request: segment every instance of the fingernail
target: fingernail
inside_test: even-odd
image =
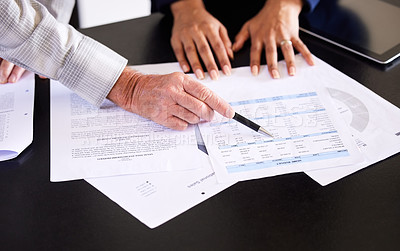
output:
[[[218,74],[216,70],[211,70],[210,72],[210,76],[212,80],[218,80]]]
[[[11,75],[8,80],[10,84],[11,83],[15,83],[17,80],[15,75]]]
[[[236,46],[237,48],[236,44],[237,43],[233,44],[232,49],[234,51],[236,51]]]
[[[0,83],[3,84],[7,83],[7,79],[3,78],[0,78]]]
[[[279,79],[280,77],[279,72],[275,69],[273,70],[272,71],[272,77],[275,79]]]
[[[257,76],[258,74],[258,66],[256,65],[254,65],[251,67],[251,71],[252,75]]]
[[[294,76],[295,74],[295,67],[291,66],[290,68],[289,66],[289,74],[290,76]]]
[[[186,65],[182,65],[182,70],[185,72],[187,72],[191,69]]]
[[[197,78],[201,80],[204,79],[204,75],[202,71],[200,69],[196,69],[198,70],[195,70],[195,74]]]
[[[225,75],[230,76],[231,75],[231,71],[229,66],[227,65],[226,64],[223,68],[223,71]]]
[[[231,60],[234,60],[234,53],[232,49],[230,50],[229,51],[229,56]]]

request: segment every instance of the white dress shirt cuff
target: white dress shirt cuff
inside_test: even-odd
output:
[[[86,36],[84,36],[75,52],[69,59],[64,68],[59,81],[80,96],[89,102],[99,107],[104,100],[119,77],[127,64],[127,60],[107,47]]]

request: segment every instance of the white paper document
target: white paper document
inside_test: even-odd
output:
[[[252,77],[249,67],[233,69],[231,77],[221,76],[219,81],[202,81],[233,104],[236,111],[262,125],[274,135],[273,139],[254,132],[238,123],[220,118],[208,125],[210,130],[215,130],[214,126],[226,126],[230,137],[218,130],[209,135],[202,135],[205,139],[217,143],[234,141],[230,146],[242,147],[237,156],[252,156],[254,152],[267,160],[275,154],[282,157],[276,160],[279,169],[292,168],[298,159],[294,153],[308,151],[314,153],[308,155],[311,159],[304,165],[313,165],[313,168],[325,168],[320,171],[306,172],[317,181],[327,181],[330,175],[336,178],[367,164],[368,156],[364,162],[357,147],[363,151],[366,142],[375,148],[370,150],[381,157],[398,150],[397,135],[399,130],[390,130],[378,123],[372,114],[381,113],[386,123],[388,118],[398,114],[398,109],[363,87],[353,88],[356,82],[344,75],[317,59],[314,67],[308,66],[300,56],[296,56],[297,73],[295,77],[288,77],[284,63],[280,62],[280,73],[285,76],[280,80],[271,80],[264,66],[259,77]],[[216,175],[206,155],[197,150],[202,168],[193,170],[118,176],[85,180],[149,227],[154,228],[232,185],[234,182],[217,183]],[[178,63],[162,64],[133,67],[145,73],[168,73],[180,70]],[[372,138],[368,142],[361,138],[355,140],[351,137],[354,129],[376,135],[387,130],[387,135],[375,144]],[[391,138],[391,150],[378,149],[380,145],[384,145],[386,138]],[[292,155],[294,155],[292,162],[281,162]],[[400,124],[398,120],[392,118],[393,124],[387,128]],[[364,106],[357,100],[366,105],[369,114],[366,119]],[[247,145],[251,147],[255,145],[259,148],[243,148]],[[343,165],[343,167],[326,168],[325,167]],[[258,85],[255,92],[252,85]],[[222,137],[215,137],[214,133],[218,134]],[[240,161],[252,159],[241,158]],[[371,121],[375,121],[370,129]],[[350,130],[346,124],[354,128]],[[255,105],[262,106],[255,109]],[[340,114],[336,113],[338,107]],[[329,97],[329,92],[333,98]]]
[[[170,172],[136,175],[126,175],[117,177],[113,177],[92,179],[86,179],[87,182],[92,185],[135,217],[150,228],[154,228],[162,224],[211,197],[232,185],[234,183],[218,183],[210,163],[207,155],[198,150],[198,153],[201,158],[202,168],[195,170]]]
[[[34,74],[26,72],[17,83],[9,84],[0,84],[0,161],[11,159],[16,157],[28,146],[32,143],[33,137],[33,117],[34,95],[34,85],[35,83]]]
[[[245,180],[303,171],[358,163],[363,160],[359,151],[351,136],[345,123],[340,119],[336,110],[326,89],[321,87],[320,79],[312,78],[313,67],[300,67],[295,77],[289,77],[286,73],[286,67],[284,62],[279,62],[282,78],[278,80],[271,79],[266,68],[262,67],[258,77],[252,76],[249,67],[237,68],[232,70],[232,77],[223,77],[218,81],[202,81],[211,89],[231,103],[235,111],[262,126],[274,136],[273,138],[262,135],[233,120],[226,119],[221,116],[216,116],[212,123],[200,123],[200,129],[214,169],[217,179],[221,182]],[[297,57],[296,65],[300,65],[304,61],[301,57]]]
[[[192,166],[198,164],[201,168],[192,170],[142,174],[100,178],[85,180],[150,228],[154,228],[164,223],[209,198],[232,185],[234,183],[218,183],[210,163],[208,156],[201,151],[197,149],[194,152],[199,160],[193,160],[190,164],[183,162],[178,163],[177,166],[188,165]],[[164,64],[157,64],[149,65],[133,66],[131,67],[145,73],[164,74],[181,71],[178,63],[168,63]],[[198,141],[202,142],[198,127],[196,137]]]
[[[349,127],[356,142],[364,157],[365,161],[361,163],[352,165],[313,171],[306,171],[308,175],[322,185],[327,185],[359,170],[393,155],[400,152],[400,109],[393,105],[354,80],[345,75],[327,64],[321,60],[316,59],[316,63],[314,77],[323,82],[328,89],[342,118]]]
[[[86,178],[101,177],[128,174],[183,170],[199,168],[196,138],[193,125],[183,132],[169,129],[118,107],[110,101],[105,101],[101,108],[95,107],[88,103],[59,83],[52,80],[51,85],[51,173],[50,177],[51,181],[62,181]]]

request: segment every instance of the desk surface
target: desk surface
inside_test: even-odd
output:
[[[249,249],[296,250],[396,250],[400,245],[400,154],[396,155],[356,173],[326,187],[321,186],[302,173],[241,182],[211,198],[155,229],[151,230],[83,180],[51,184],[49,180],[49,82],[37,79],[34,120],[34,141],[17,159],[0,163],[0,245],[7,250],[58,249],[129,250],[245,250]],[[128,58],[130,64],[174,62],[174,56],[169,44],[170,22],[157,13],[149,17],[83,30],[84,33],[102,42]],[[394,104],[400,107],[400,63],[385,68],[302,33],[302,39],[315,55],[356,80]],[[249,46],[236,55],[233,67],[248,65]]]

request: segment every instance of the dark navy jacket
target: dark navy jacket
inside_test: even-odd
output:
[[[236,6],[242,10],[248,8],[249,6],[254,4],[254,2],[258,2],[257,5],[259,6],[263,6],[265,2],[265,0],[245,0],[247,1],[237,0],[209,0],[211,1],[204,0],[206,7],[210,4],[215,3],[213,4],[217,4],[221,6],[230,6],[226,9],[230,9],[232,6]],[[169,11],[169,5],[172,3],[178,1],[176,0],[151,0],[152,4],[151,9],[152,12],[160,12],[158,11],[165,13]],[[303,12],[309,12],[313,10],[319,2],[321,0],[306,0],[303,8]],[[243,2],[247,3],[244,6]]]
[[[228,30],[230,35],[234,35],[238,33],[243,24],[257,14],[265,4],[266,0],[203,0],[203,1],[208,12],[219,20]],[[169,9],[170,4],[178,0],[152,0],[152,12],[160,12],[165,13],[167,17],[171,17],[170,7]],[[320,0],[305,0],[301,15],[309,14],[316,7]]]

